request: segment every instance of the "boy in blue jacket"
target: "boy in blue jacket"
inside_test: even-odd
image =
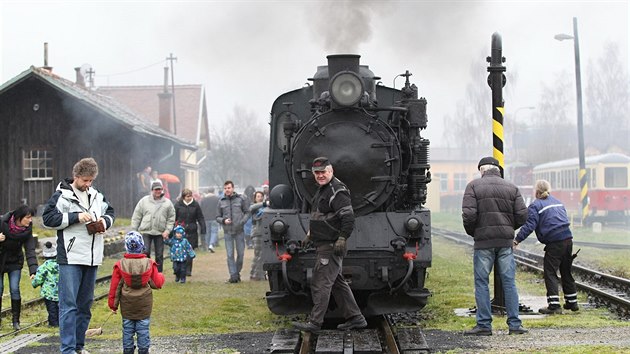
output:
[[[182,226],[177,226],[173,229],[175,237],[166,239],[164,243],[170,246],[170,257],[173,263],[174,271],[176,278],[175,282],[186,283],[186,264],[188,259],[192,259],[196,257],[196,255],[191,245],[185,237],[186,233]]]
[[[544,266],[544,278],[547,294],[548,307],[538,310],[543,314],[562,314],[558,289],[560,281],[556,273],[560,270],[562,287],[565,300],[564,308],[573,311],[578,311],[577,290],[574,279],[571,273],[572,262],[575,257],[572,253],[572,233],[569,227],[570,223],[564,205],[557,199],[550,195],[551,189],[549,182],[545,180],[537,180],[535,185],[536,200],[528,206],[528,218],[525,224],[520,229],[514,241],[514,247],[525,239],[534,231],[539,241],[545,245]]]

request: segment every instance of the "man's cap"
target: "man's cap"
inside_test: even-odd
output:
[[[43,257],[46,258],[51,258],[56,257],[57,253],[56,246],[55,248],[51,241],[47,241],[44,245],[44,247],[42,253]]]
[[[312,167],[312,171],[324,171],[326,170],[326,166],[330,166],[331,164],[328,158],[324,157],[318,157],[313,160]]]
[[[153,182],[151,186],[151,190],[153,190],[157,188],[162,189],[163,187],[162,183],[158,181],[154,181],[156,182]]]
[[[142,235],[136,231],[129,231],[125,236],[125,246],[127,253],[134,254],[141,254],[144,250],[144,241]]]
[[[500,167],[499,161],[493,157],[484,157],[479,161],[478,165],[478,169],[480,169],[481,166],[486,165],[493,165],[499,167]]]

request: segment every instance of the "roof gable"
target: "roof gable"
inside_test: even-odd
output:
[[[175,113],[176,135],[187,140],[194,142],[199,145],[206,139],[204,146],[209,146],[207,141],[209,125],[206,110],[204,110],[205,100],[204,89],[202,85],[175,85]],[[115,99],[124,104],[145,119],[154,124],[159,124],[159,94],[164,92],[164,87],[156,85],[154,86],[102,86],[97,89],[97,92]]]

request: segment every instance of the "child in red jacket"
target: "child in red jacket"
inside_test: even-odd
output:
[[[134,230],[125,235],[126,252],[123,258],[114,265],[109,294],[108,305],[115,314],[120,305],[123,325],[123,354],[135,353],[134,337],[135,333],[137,336],[138,354],[149,353],[150,341],[149,327],[153,301],[152,289],[160,289],[163,285],[165,280],[164,275],[157,270],[157,264],[143,253],[144,249],[143,236]]]

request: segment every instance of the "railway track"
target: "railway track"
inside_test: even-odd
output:
[[[370,354],[397,354],[428,353],[429,349],[423,333],[419,327],[400,327],[392,325],[385,315],[368,319],[368,327],[364,329],[345,331],[333,329],[324,329],[317,334],[287,329],[280,329],[274,334],[269,353],[297,353],[302,354],[335,353],[351,354],[355,353]]]
[[[44,314],[41,316],[43,320],[32,322],[24,325],[17,331],[13,330],[5,333],[0,333],[0,339],[9,336],[13,336],[25,331],[33,327],[39,326],[48,322],[46,309],[44,303],[44,297],[39,297],[22,303],[22,312],[27,309],[32,309],[39,306],[39,310]],[[6,323],[11,315],[11,308],[5,308],[0,312],[0,316]],[[107,275],[96,279],[96,286],[108,283],[111,279],[111,275]],[[94,301],[98,301],[109,296],[107,291],[94,297]]]
[[[601,305],[605,306],[623,318],[630,318],[630,279],[623,278],[608,274],[582,266],[574,264],[572,270],[578,289],[585,292],[589,295],[589,300],[597,305]],[[538,272],[543,272],[543,255],[534,253],[519,249],[516,249],[514,253],[516,262],[524,268]],[[433,235],[440,236],[456,242],[472,246],[473,242],[470,236],[464,234],[442,229],[432,228]]]

